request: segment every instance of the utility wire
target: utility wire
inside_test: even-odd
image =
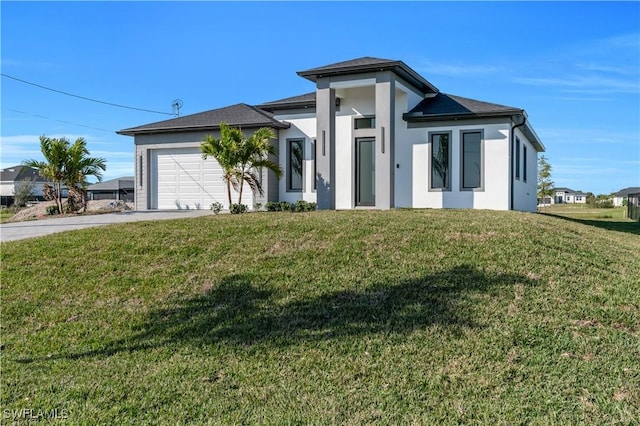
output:
[[[35,114],[9,108],[2,106],[1,109],[23,114],[39,118],[44,119],[55,121],[62,123],[69,124],[90,129],[102,131],[109,133],[115,133],[115,131],[94,127],[89,126],[71,122],[52,118],[41,115]]]
[[[82,96],[51,88],[38,84],[14,77],[4,73],[0,73],[4,77],[5,77],[30,85],[43,89],[58,93],[77,98],[93,102],[99,103],[116,107],[123,108],[140,111],[153,113],[174,116],[176,114],[164,112],[140,108],[123,105],[99,100]]]

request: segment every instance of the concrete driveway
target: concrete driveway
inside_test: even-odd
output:
[[[92,215],[86,215],[10,223],[6,223],[0,224],[0,242],[12,241],[42,236],[71,230],[102,226],[111,224],[142,221],[161,220],[204,216],[214,214],[209,210],[178,210],[174,211],[130,211],[111,213]]]

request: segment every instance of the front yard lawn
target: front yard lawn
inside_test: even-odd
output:
[[[548,215],[507,212],[439,210],[398,210],[224,215],[169,221],[132,223],[64,233],[36,239],[2,244],[2,368],[0,405],[6,420],[24,421],[20,409],[58,411],[68,424],[319,424],[636,424],[640,419],[640,236],[624,229],[608,229]]]

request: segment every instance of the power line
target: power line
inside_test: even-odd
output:
[[[99,103],[116,107],[140,111],[153,113],[173,116],[176,114],[152,110],[128,106],[99,100],[78,95],[55,89],[31,82],[15,77],[8,75],[4,73],[0,73],[4,77],[5,77],[30,85],[43,89],[73,97],[93,102]]]
[[[48,120],[55,121],[62,123],[69,124],[90,129],[102,131],[110,133],[115,133],[115,131],[84,125],[67,121],[52,118],[37,114],[34,114],[2,106],[1,109],[10,111],[27,115]]]

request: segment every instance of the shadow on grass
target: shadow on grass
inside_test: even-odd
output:
[[[640,222],[612,220],[599,220],[575,218],[559,214],[549,213],[540,213],[545,215],[554,217],[573,222],[596,227],[607,230],[629,233],[637,235],[640,235]]]
[[[473,319],[473,312],[478,302],[469,297],[489,292],[492,287],[512,286],[516,284],[533,285],[533,281],[524,276],[507,274],[489,275],[469,266],[459,266],[443,272],[404,282],[380,284],[368,289],[331,292],[314,298],[284,302],[271,292],[261,288],[250,275],[231,275],[222,280],[207,293],[178,302],[175,307],[160,309],[150,312],[129,338],[108,342],[103,348],[86,352],[61,354],[49,358],[75,359],[96,356],[107,356],[126,351],[134,351],[172,345],[193,344],[197,346],[227,344],[245,347],[260,344],[282,347],[308,341],[318,341],[381,333],[408,335],[415,330],[437,325],[459,334],[463,328],[483,327]]]

